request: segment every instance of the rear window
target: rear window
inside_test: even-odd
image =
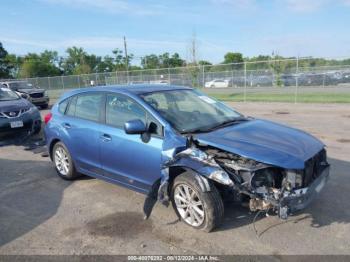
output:
[[[27,82],[13,82],[8,84],[10,89],[15,90],[15,91],[19,89],[30,89],[34,88],[32,84]]]

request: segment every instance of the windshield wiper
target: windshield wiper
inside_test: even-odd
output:
[[[198,128],[197,129],[193,129],[179,132],[182,134],[186,134],[197,133],[203,133],[211,131],[210,129]]]
[[[221,123],[210,128],[210,132],[211,131],[221,128],[232,125],[233,124],[235,124],[242,121],[247,121],[248,119],[244,117],[238,117],[236,118],[227,120],[223,122],[221,122]]]
[[[236,118],[235,118],[227,120],[215,125],[208,128],[198,128],[186,131],[181,132],[182,134],[191,133],[203,133],[208,132],[221,128],[235,124],[242,121],[247,121],[248,119],[249,118],[242,117],[238,117]]]

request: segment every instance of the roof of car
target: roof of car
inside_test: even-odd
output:
[[[28,83],[28,81],[22,80],[3,80],[5,81],[0,81],[2,83],[17,83],[22,82],[20,83],[24,82]]]
[[[89,87],[78,89],[76,89],[68,93],[67,95],[77,94],[77,93],[93,91],[105,91],[118,92],[136,94],[144,94],[148,93],[164,91],[177,90],[192,90],[192,88],[188,87],[172,85],[149,84],[135,84],[133,85],[117,85],[103,86]]]

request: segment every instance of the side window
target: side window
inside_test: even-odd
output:
[[[78,96],[74,96],[74,97],[70,99],[70,102],[68,108],[66,112],[66,115],[71,116],[75,116],[76,105],[77,97]]]
[[[60,103],[58,107],[58,111],[62,114],[65,114],[66,109],[70,99],[68,98],[69,99],[65,99],[64,101]]]
[[[125,122],[132,120],[139,119],[145,123],[146,123],[146,111],[138,104],[133,100],[123,95],[117,94],[108,94],[106,104],[106,123],[116,127],[123,128]]]
[[[82,95],[78,95],[76,101],[75,111],[75,115],[76,117],[88,120],[95,121],[99,121],[100,117],[101,108],[103,104],[103,94],[84,94]]]

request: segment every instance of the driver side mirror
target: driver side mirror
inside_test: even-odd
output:
[[[125,123],[124,125],[124,129],[126,134],[142,134],[148,131],[146,125],[139,119],[135,119],[137,120],[131,120]]]

